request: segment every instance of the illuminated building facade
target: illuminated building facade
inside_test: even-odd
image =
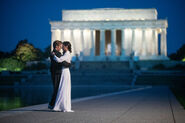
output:
[[[157,20],[157,9],[122,9],[106,8],[104,9],[77,10],[62,10],[62,21],[50,21],[52,36],[51,43],[56,40],[66,41],[70,41],[72,45],[72,55],[74,56],[78,55],[82,61],[126,61],[130,58],[131,54],[138,60],[167,60],[167,30],[168,24],[167,20]]]

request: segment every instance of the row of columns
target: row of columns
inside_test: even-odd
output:
[[[161,34],[160,45],[160,50],[161,54],[159,55],[167,56],[167,50],[166,33],[166,29],[162,29],[160,30],[162,31],[158,32],[157,31],[156,29],[152,29],[152,42],[150,42],[153,47],[152,49],[148,49],[146,41],[146,30],[144,29],[142,29],[142,45],[141,50],[143,50],[141,53],[142,56],[146,56],[147,54],[147,50],[152,50],[152,55],[158,55],[158,34],[159,33]],[[105,30],[100,29],[100,56],[105,56]],[[116,54],[116,29],[112,29],[111,32],[111,56],[115,56]],[[96,30],[90,30],[91,48],[90,56],[92,57],[95,56],[95,38],[94,31]],[[57,32],[56,30],[52,30],[52,42],[55,40],[65,40],[63,39],[62,39],[61,34],[61,32],[63,36],[64,35],[64,31],[57,30],[59,31]],[[125,33],[125,29],[122,29],[121,32],[121,57],[125,57],[125,50],[127,49],[124,49],[125,39],[124,41]],[[136,30],[132,29],[132,35],[131,48],[134,45],[136,40],[137,40],[135,36],[135,31]],[[81,40],[82,45],[82,49],[84,49],[84,35],[83,30],[80,30]],[[68,40],[72,41],[73,45],[74,43],[75,45],[74,34],[72,29],[70,32],[70,39]],[[74,44],[73,47],[73,53],[75,53],[77,49],[77,46],[76,48]],[[133,51],[133,49],[130,50]],[[60,34],[58,34],[59,32]]]

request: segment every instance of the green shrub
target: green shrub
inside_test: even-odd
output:
[[[17,58],[11,57],[9,58],[0,59],[0,72],[3,71],[11,71],[16,72],[20,71],[25,67],[25,63],[21,62],[22,61],[15,59]]]

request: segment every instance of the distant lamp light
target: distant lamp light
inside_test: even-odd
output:
[[[158,33],[161,33],[162,31],[163,30],[159,28],[157,29]]]
[[[110,21],[110,19],[106,19],[106,21]]]

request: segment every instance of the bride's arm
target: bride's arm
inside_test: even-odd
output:
[[[59,58],[55,55],[54,54],[54,59],[56,62],[60,62],[67,61],[68,56],[66,55],[64,55]]]

